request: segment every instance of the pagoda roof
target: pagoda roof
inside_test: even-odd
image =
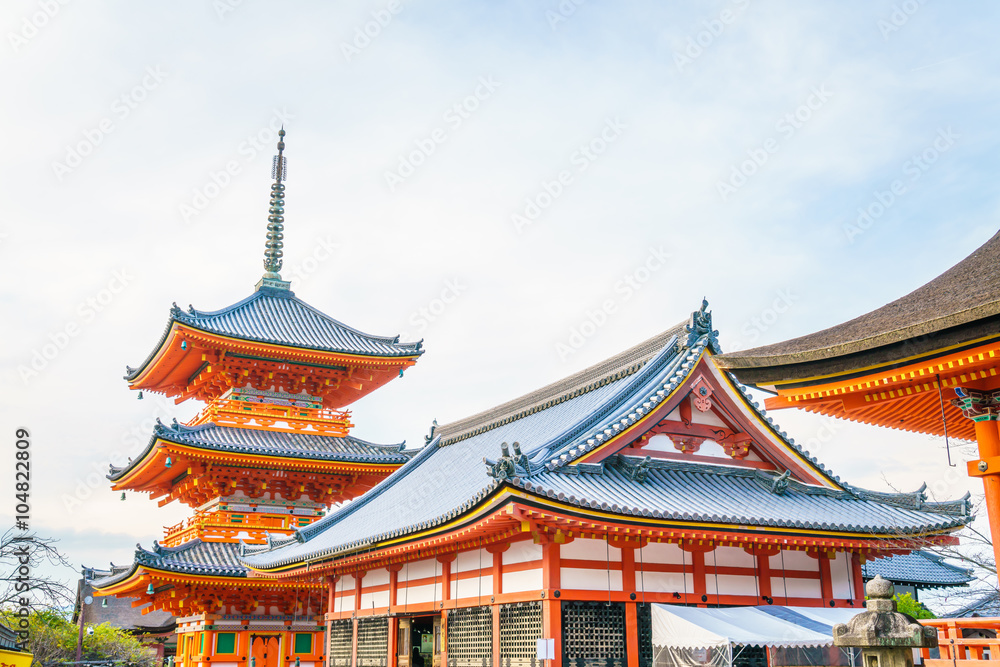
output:
[[[943,557],[927,551],[920,550],[905,554],[865,561],[862,567],[864,579],[873,579],[877,574],[894,583],[925,588],[965,586],[973,579],[972,571],[947,563]]]
[[[217,311],[202,311],[190,307],[188,311],[182,311],[175,303],[170,312],[170,317],[161,340],[143,363],[137,368],[127,367],[126,380],[135,380],[156,357],[166,342],[175,323],[220,336],[258,343],[358,356],[390,358],[419,356],[423,353],[422,342],[401,343],[398,336],[390,337],[370,335],[348,326],[326,315],[298,298],[289,290],[261,287],[248,297],[237,303]]]
[[[336,462],[356,464],[400,465],[410,460],[414,453],[404,450],[405,443],[384,445],[371,443],[351,436],[340,436],[224,426],[211,423],[193,426],[176,423],[168,425],[157,420],[151,439],[143,451],[123,467],[110,466],[109,480],[116,481],[141,467],[156,448],[157,443],[163,441],[213,452],[271,457],[300,459],[319,462]]]
[[[123,567],[113,567],[107,576],[92,579],[90,583],[95,589],[103,589],[128,579],[141,567],[148,567],[156,570],[182,574],[236,578],[245,578],[248,570],[238,560],[239,544],[227,542],[205,542],[200,539],[195,539],[176,547],[164,547],[154,541],[152,549],[148,550],[137,544],[133,564]]]
[[[968,499],[947,503],[927,503],[922,489],[911,494],[886,494],[863,491],[842,483],[776,428],[744,394],[739,394],[746,406],[773,430],[772,436],[806,467],[811,463],[817,482],[806,484],[792,480],[783,491],[774,492],[779,474],[720,460],[720,464],[660,459],[642,462],[649,469],[641,482],[632,472],[642,459],[617,453],[596,464],[582,462],[608,438],[654,411],[691,378],[692,371],[716,351],[715,332],[692,332],[690,324],[683,332],[678,327],[565,380],[481,414],[437,429],[434,439],[408,463],[361,498],[296,533],[295,538],[269,551],[248,551],[241,561],[257,570],[285,568],[400,539],[457,519],[509,487],[578,508],[596,509],[624,517],[650,517],[680,522],[713,522],[743,526],[767,526],[871,535],[880,531],[909,534],[956,528],[971,520]],[[483,456],[496,459],[502,455],[501,442],[531,443],[513,477],[495,479]]]
[[[757,384],[808,378],[845,372],[873,365],[890,363],[950,347],[997,337],[1000,307],[1000,231],[976,251],[936,278],[905,296],[857,318],[815,333],[773,344],[722,355],[716,359],[720,366],[737,374],[742,381]]]

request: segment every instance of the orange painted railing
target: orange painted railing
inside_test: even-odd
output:
[[[1000,641],[997,637],[1000,632],[1000,618],[945,618],[921,620],[921,624],[937,628],[940,655],[940,659],[929,659],[930,649],[922,649],[921,653],[928,667],[939,667],[945,665],[955,666],[964,661],[981,661],[985,660],[1000,661]],[[981,636],[965,636],[976,634],[993,634],[993,637]]]
[[[189,424],[195,426],[209,422],[225,425],[230,425],[271,430],[282,430],[296,432],[312,432],[342,437],[347,436],[353,425],[350,421],[350,412],[332,410],[325,408],[307,408],[224,399],[215,401],[204,408]],[[286,427],[275,427],[279,423],[284,423]]]
[[[204,512],[188,518],[176,525],[164,528],[164,538],[162,542],[164,546],[171,547],[185,543],[195,538],[200,538],[205,541],[230,541],[241,533],[248,533],[249,537],[246,541],[250,543],[257,541],[263,542],[265,538],[264,531],[281,532],[290,532],[313,521],[319,517],[292,515],[280,516],[230,512]]]

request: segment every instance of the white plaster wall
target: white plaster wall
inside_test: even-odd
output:
[[[757,596],[756,577],[733,575],[718,575],[718,593],[721,595],[742,595]],[[706,577],[706,591],[709,596],[716,594],[716,577],[710,571]]]
[[[772,577],[772,590],[771,597],[775,599],[783,598],[787,587],[787,596],[791,598],[797,597],[802,598],[822,598],[821,585],[819,579],[796,579],[777,577]]]
[[[346,596],[339,596],[335,598],[335,605],[334,610],[335,612],[350,611],[354,610],[354,604],[355,598],[353,594]]]
[[[613,546],[609,546],[603,539],[578,538],[567,544],[562,545],[560,549],[560,559],[573,559],[590,560],[604,562],[608,560],[615,562],[621,561],[621,550]]]
[[[441,568],[439,563],[434,559],[425,559],[423,560],[408,563],[404,569],[406,573],[405,581],[434,577],[441,573]]]
[[[784,563],[784,569],[802,571],[819,572],[818,560],[810,556],[804,551],[783,550],[783,552],[770,557],[769,562],[770,568],[774,570],[782,570],[782,558]]]
[[[515,572],[504,572],[502,575],[502,588],[504,593],[511,593],[538,590],[542,589],[542,569],[537,569]]]
[[[691,554],[682,550],[678,545],[667,543],[649,543],[636,553],[636,558],[637,568],[640,561],[640,557],[638,552],[641,551],[641,560],[643,564],[649,563],[670,564],[682,565],[682,562],[690,566],[692,565]]]
[[[843,552],[836,552],[836,558],[830,561],[831,576],[832,584],[832,592],[835,599],[854,599],[854,594],[851,584],[854,579],[854,573],[850,572],[850,554]]]
[[[720,566],[746,567],[753,568],[755,564],[753,555],[738,547],[730,547],[717,547],[713,552],[707,553],[705,559],[706,567],[714,566],[716,562]]]
[[[542,547],[528,540],[513,543],[502,555],[502,562],[504,565],[509,564],[513,564],[538,560],[542,559]]]
[[[413,604],[437,601],[442,599],[440,583],[408,587],[400,590],[397,594],[397,604]]]
[[[493,579],[492,575],[486,575],[481,578],[481,587],[479,577],[452,581],[452,598],[464,598],[481,596],[488,599],[493,593]]]
[[[609,584],[609,572],[604,570],[573,568],[561,568],[561,588],[568,590],[584,590],[607,591]],[[622,591],[622,572],[611,570],[610,575],[610,586],[612,591]]]
[[[693,575],[690,571],[686,575],[687,584],[685,590],[685,575],[678,573],[646,572],[648,573],[637,573],[637,585],[639,589],[648,592],[672,593],[673,592],[693,592],[694,588],[693,583]]]
[[[461,572],[479,569],[481,564],[483,569],[488,569],[492,567],[493,559],[493,555],[484,549],[475,549],[470,551],[460,552],[457,556],[456,560],[452,563],[452,572]]]
[[[365,588],[386,585],[390,584],[390,574],[388,570],[383,568],[367,572],[362,581],[362,587]]]
[[[389,590],[369,593],[363,593],[361,597],[361,610],[370,609],[373,607],[386,607],[389,603]]]

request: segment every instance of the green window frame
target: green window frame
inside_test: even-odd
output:
[[[205,653],[205,634],[207,634],[203,632],[198,634],[200,634],[200,646],[199,655],[204,655]]]
[[[215,650],[216,654],[234,654],[236,651],[236,633],[216,633],[216,646]]]
[[[313,633],[295,633],[294,638],[294,654],[311,654],[313,651]]]

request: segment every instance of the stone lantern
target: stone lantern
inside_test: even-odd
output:
[[[862,649],[862,667],[913,667],[912,650],[920,648],[933,648],[938,646],[936,628],[922,626],[912,617],[898,612],[892,583],[878,575],[865,586],[867,598],[866,605],[867,610],[855,616],[846,624],[839,624],[833,627],[834,646],[843,647],[857,647]]]

